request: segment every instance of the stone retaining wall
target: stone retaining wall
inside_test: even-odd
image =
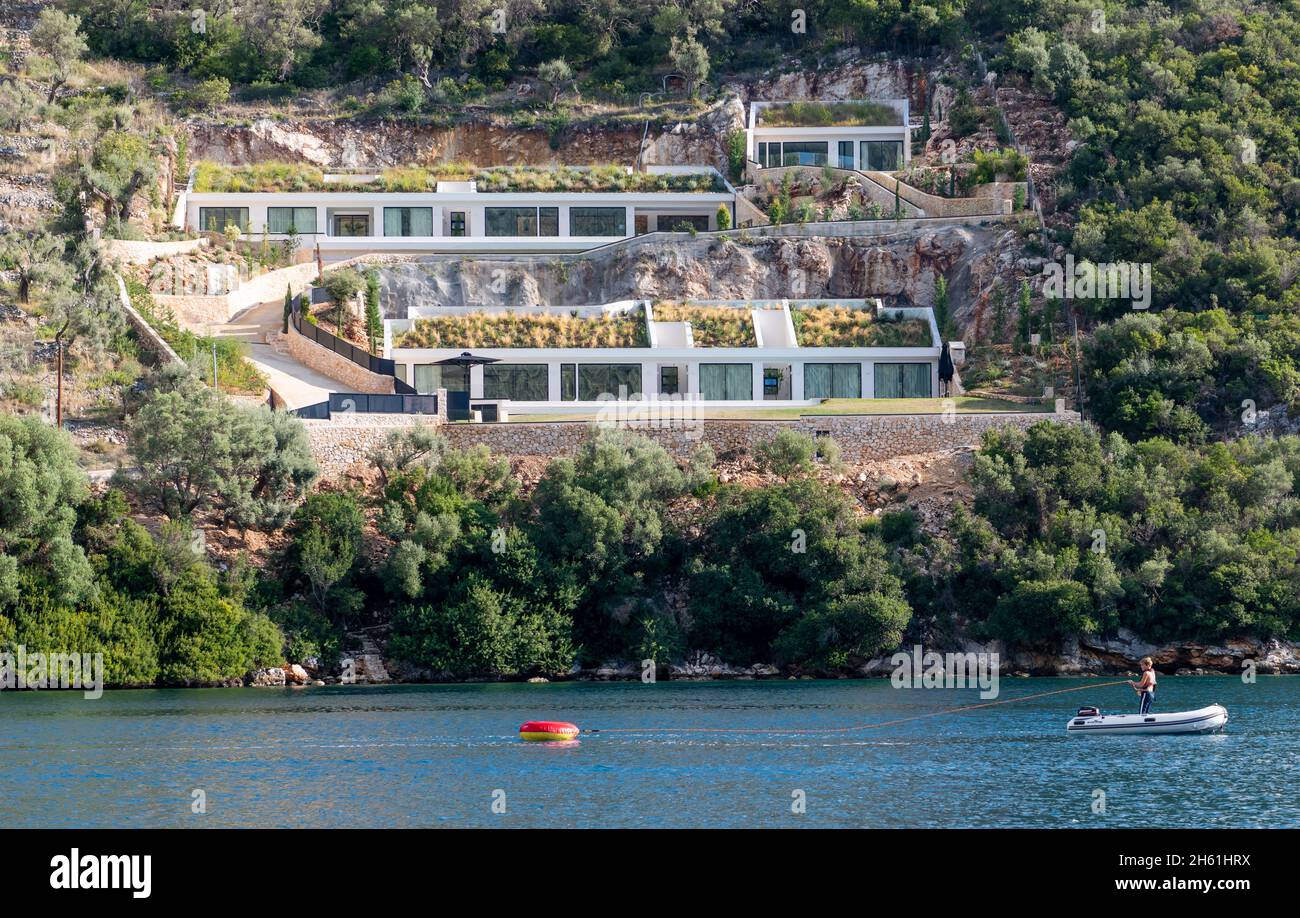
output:
[[[120,303],[129,323],[135,331],[143,347],[152,354],[161,363],[184,363],[173,349],[133,306],[124,281],[120,275],[114,275],[118,287]]]
[[[669,427],[631,425],[683,460],[703,441],[720,454],[751,450],[785,427],[815,435],[825,431],[838,443],[846,462],[862,462],[978,445],[985,431],[1007,425],[1023,429],[1042,421],[1073,424],[1080,422],[1078,412],[1048,413],[1029,412],[1001,414],[846,416],[805,417],[788,420],[708,420]],[[516,456],[572,456],[594,428],[587,422],[553,422],[443,425],[440,430],[456,448],[484,444],[495,453]],[[339,421],[306,422],[321,469],[326,478],[336,476],[380,443],[395,424],[429,423],[430,419],[410,416],[358,415]]]
[[[242,282],[238,289],[224,295],[179,295],[153,294],[157,304],[171,309],[178,323],[201,333],[207,333],[207,326],[213,323],[224,324],[244,309],[266,302],[283,301],[286,288],[291,288],[296,296],[317,274],[316,262],[307,262],[266,273]]]
[[[288,354],[300,363],[341,383],[343,387],[340,391],[375,394],[392,394],[395,390],[393,377],[371,372],[343,356],[303,336],[290,324],[288,334],[280,334],[280,338],[286,343]]]
[[[889,173],[879,172],[864,173],[891,191],[896,181],[900,198],[924,210],[927,215],[941,217],[976,216],[1011,213],[1007,202],[991,197],[947,198],[930,194],[905,183],[899,182]]]
[[[146,264],[156,259],[178,254],[185,254],[193,252],[207,244],[206,238],[199,237],[194,239],[159,242],[132,240],[106,240],[104,246],[108,257],[123,264]]]

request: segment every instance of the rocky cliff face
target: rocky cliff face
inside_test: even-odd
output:
[[[805,69],[730,83],[727,87],[754,101],[778,101],[808,99],[854,100],[888,98],[911,98],[918,83],[913,66],[898,60],[865,61],[847,58],[827,68],[819,70]]]
[[[411,124],[379,120],[316,121],[307,119],[284,121],[263,118],[246,125],[191,123],[191,157],[238,165],[273,160],[310,163],[325,168],[350,169],[375,169],[399,165],[465,162],[483,166],[514,164],[552,164],[585,165],[595,162],[634,163],[641,140],[641,128],[576,127],[568,130],[556,146],[545,129],[530,129],[484,121],[466,121],[451,127]]]
[[[380,268],[386,313],[392,318],[403,318],[412,306],[448,305],[473,307],[543,305],[577,306],[639,298],[757,298],[882,297],[888,305],[932,305],[937,275],[965,279],[961,286],[950,283],[951,299],[959,314],[982,292],[998,263],[997,250],[1007,232],[1000,227],[948,226],[872,237],[755,238],[746,244],[729,239],[702,238],[677,242],[638,241],[607,251],[567,257],[538,256],[491,260],[442,255]]]
[[[205,122],[190,123],[192,157],[230,164],[244,164],[272,160],[309,163],[331,169],[375,169],[399,165],[463,162],[481,166],[517,164],[546,165],[635,164],[644,139],[644,163],[665,165],[708,164],[726,168],[725,138],[730,132],[744,127],[744,107],[736,97],[727,97],[694,120],[652,125],[648,133],[640,123],[576,124],[553,136],[547,129],[523,127],[486,118],[470,118],[449,126],[425,125],[379,120],[274,119],[262,117],[245,124],[233,125]]]

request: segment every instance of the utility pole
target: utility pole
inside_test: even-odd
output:
[[[56,339],[56,428],[61,430],[63,411],[63,350],[61,337]]]

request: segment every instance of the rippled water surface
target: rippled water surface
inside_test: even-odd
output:
[[[106,692],[97,702],[62,692],[0,693],[0,820],[7,826],[343,827],[508,826],[1300,826],[1300,678],[1264,677],[1251,686],[1231,677],[1161,678],[1156,711],[1187,710],[1218,702],[1228,707],[1231,719],[1224,733],[1208,736],[1066,737],[1063,725],[1082,702],[1127,712],[1135,696],[1121,685],[924,719],[880,729],[804,736],[747,733],[760,728],[827,728],[879,722],[981,701],[974,690],[895,690],[885,681],[487,685]],[[596,733],[564,746],[520,742],[515,729],[525,719],[562,719],[586,728],[645,728],[643,733]],[[1003,679],[1001,700],[1084,684],[1084,679]],[[195,789],[206,792],[206,814],[190,812]],[[1093,812],[1098,790],[1105,793],[1105,813]],[[800,791],[807,812],[791,812]]]

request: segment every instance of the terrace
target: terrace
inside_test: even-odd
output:
[[[495,313],[475,312],[454,316],[440,316],[414,319],[411,328],[394,337],[393,346],[399,348],[461,349],[506,348],[640,348],[648,346],[644,314],[639,310],[593,317],[540,313]]]
[[[932,345],[932,334],[929,322],[923,318],[909,317],[901,310],[880,310],[879,315],[872,309],[846,304],[816,303],[791,307],[791,316],[799,345],[803,347],[924,347]]]
[[[653,307],[653,315],[656,322],[689,322],[694,346],[708,348],[746,348],[758,346],[749,310],[727,306],[712,306],[677,303],[656,303]]]
[[[898,107],[888,102],[858,101],[833,102],[801,101],[769,104],[758,108],[758,125],[765,127],[832,127],[863,126],[899,126],[903,124],[903,111]]]

